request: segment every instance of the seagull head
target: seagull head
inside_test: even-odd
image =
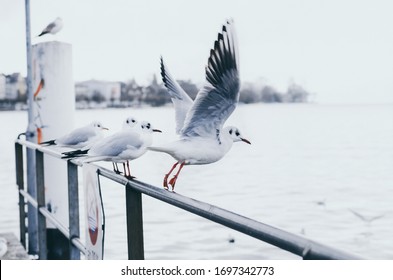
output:
[[[151,133],[154,132],[159,132],[161,133],[162,131],[158,129],[154,129],[151,124],[151,123],[146,121],[142,121],[140,126],[141,126],[142,131]]]
[[[248,140],[242,137],[241,133],[240,133],[239,129],[233,126],[228,126],[223,129],[223,132],[225,136],[231,138],[233,142],[237,142],[241,141],[247,143],[247,144],[251,144],[252,143]]]
[[[109,129],[103,126],[101,122],[97,121],[94,121],[92,124],[93,128],[98,131],[105,130],[109,130]]]
[[[63,23],[63,22],[62,18],[58,17],[57,17],[54,22],[55,22],[56,25],[58,25],[62,27]]]
[[[123,129],[128,129],[136,127],[136,126],[138,122],[134,117],[129,117],[124,121],[123,125]]]

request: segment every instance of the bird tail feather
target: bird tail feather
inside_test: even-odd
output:
[[[61,153],[63,154],[62,159],[70,159],[83,156],[87,155],[88,151],[89,150],[76,150],[72,151],[66,152]]]
[[[42,142],[39,144],[44,145],[48,145],[48,146],[52,145],[56,145],[55,140],[50,140],[48,141]]]
[[[147,150],[158,152],[162,152],[170,154],[172,153],[172,150],[168,148],[164,147],[159,147],[149,146],[151,147],[147,147]]]

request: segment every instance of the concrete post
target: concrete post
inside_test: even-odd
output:
[[[33,83],[35,91],[35,98],[37,105],[37,109],[36,126],[41,128],[40,140],[45,141],[57,138],[74,129],[75,115],[75,94],[72,67],[72,45],[62,42],[52,41],[37,44],[33,46]],[[63,161],[47,156],[44,161],[45,173],[45,192],[46,204],[48,208],[62,224],[68,227],[69,223],[68,217],[68,187],[67,168]],[[67,238],[64,240],[65,244],[60,246],[65,248],[57,248],[59,241],[63,241],[63,235],[57,230],[55,230],[53,225],[48,220],[48,259],[59,259],[68,258],[69,251]],[[50,248],[50,244],[56,248]]]

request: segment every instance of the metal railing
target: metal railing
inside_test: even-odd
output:
[[[128,254],[128,259],[144,259],[144,251],[142,209],[142,194],[146,195],[232,229],[270,244],[306,259],[359,259],[359,257],[324,245],[297,235],[248,218],[216,206],[174,193],[136,180],[130,180],[107,169],[97,166],[97,174],[125,186],[127,232]],[[26,201],[35,207],[38,213],[38,225],[39,259],[47,259],[46,218],[69,240],[70,259],[80,259],[80,253],[86,254],[86,249],[80,237],[79,220],[78,175],[78,167],[81,163],[72,159],[67,162],[69,211],[69,228],[64,227],[48,210],[45,205],[44,186],[44,160],[43,153],[60,159],[62,155],[55,151],[30,142],[17,139],[15,143],[16,167],[16,179],[19,190],[20,230],[21,241],[24,247],[26,243],[25,206]],[[37,198],[33,198],[24,190],[23,169],[23,146],[36,152],[36,160]]]

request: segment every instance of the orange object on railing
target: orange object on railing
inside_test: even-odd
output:
[[[44,84],[44,79],[41,79],[41,80],[37,88],[37,89],[34,94],[34,98],[36,98],[36,97],[39,93],[42,88],[43,88]]]

